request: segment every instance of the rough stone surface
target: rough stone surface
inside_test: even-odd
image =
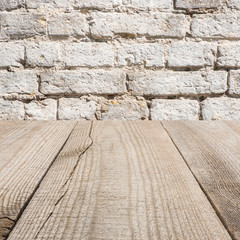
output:
[[[141,36],[152,37],[164,37],[183,38],[185,35],[188,26],[188,22],[185,15],[181,14],[174,15],[167,13],[136,14],[116,13],[91,13],[92,23],[90,29],[91,35],[95,38],[113,38],[116,34],[125,37]]]
[[[214,56],[213,54],[215,49],[214,48],[211,44],[207,43],[201,43],[203,42],[198,43],[188,42],[176,42],[172,44],[171,45],[169,49],[168,64],[169,67],[178,68],[198,68],[208,66],[212,66],[214,63]]]
[[[234,70],[230,71],[229,78],[229,94],[232,95],[236,95],[240,96],[240,70],[236,71],[232,71]]]
[[[213,100],[217,102],[209,111],[223,113],[222,118],[228,117],[230,103],[226,103],[227,107],[223,107],[217,100],[224,102],[222,96],[236,106],[240,96],[240,0],[0,0],[0,115],[7,119],[99,119],[124,119],[128,120],[151,119],[150,108],[156,119],[202,119],[203,113],[201,105]],[[238,112],[237,107],[233,107],[230,114],[237,116]]]
[[[0,98],[0,120],[23,120],[24,118],[25,113],[24,110],[24,105],[22,102],[18,101],[10,101],[4,100]]]
[[[48,34],[52,37],[67,37],[71,36],[78,37],[84,37],[88,32],[88,28],[89,30],[87,23],[86,18],[83,14],[77,13],[56,13],[58,14],[53,14],[49,16],[48,23]]]
[[[62,60],[61,51],[61,45],[58,43],[51,42],[45,43],[46,42],[41,42],[38,44],[30,44],[26,45],[26,61],[29,66],[34,67],[38,66],[43,67],[50,67],[54,66]]]
[[[152,101],[151,112],[151,119],[154,120],[198,120],[199,118],[199,106],[198,101],[194,100],[170,100],[160,99],[156,99]]]
[[[120,94],[126,92],[126,86],[125,82],[126,78],[126,74],[120,70],[108,70],[110,71],[102,70],[85,70],[83,71],[67,71],[49,72],[45,72],[41,74],[41,86],[40,91],[45,94],[51,95],[52,94],[101,94],[105,95],[116,94]]]
[[[192,20],[191,25],[191,35],[194,37],[199,37],[205,39],[240,39],[240,14],[203,14],[199,15],[195,15]]]
[[[25,0],[1,0],[0,3],[0,10],[9,10],[7,11],[15,9],[22,7],[23,7],[24,1]]]
[[[221,0],[176,0],[176,8],[187,9],[187,10],[191,9],[208,8],[216,8],[220,6],[221,2]]]
[[[238,44],[232,43],[234,44],[228,43],[227,44],[223,44],[218,47],[218,51],[217,64],[218,67],[231,68],[240,67],[240,46],[239,42]]]
[[[59,105],[58,116],[60,120],[79,119],[87,119],[87,120],[91,119],[95,119],[95,113],[97,108],[96,106],[96,102],[92,101],[87,101],[84,99],[82,100],[74,98],[61,98],[59,101]]]
[[[0,68],[3,67],[13,66],[15,67],[19,67],[23,64],[21,64],[24,60],[24,47],[22,44],[10,43],[0,43]]]
[[[8,94],[12,93],[27,94],[33,94],[38,93],[38,79],[36,73],[32,71],[27,71],[15,72],[0,71],[0,95]]]
[[[203,102],[202,107],[202,115],[204,120],[219,120],[223,119],[228,120],[240,120],[240,99],[237,99],[225,97],[220,97],[222,98],[208,98]]]
[[[30,14],[26,13],[14,13],[10,12],[12,13],[0,13],[0,20],[1,26],[0,30],[5,34],[11,38],[16,39],[27,38],[35,36],[42,35],[46,34],[46,18],[44,15],[35,13]]]
[[[114,65],[114,53],[113,48],[110,44],[102,43],[71,43],[73,44],[69,44],[65,47],[66,55],[65,60],[66,66],[71,67],[83,66],[92,67],[109,67]]]
[[[85,9],[83,8],[90,9],[94,9],[106,11],[106,10],[110,10],[114,8],[122,8],[126,7],[126,8],[143,10],[160,9],[167,9],[171,8],[172,4],[172,0],[160,0],[162,1],[150,0],[147,1],[143,0],[100,0],[102,1],[96,0],[72,0],[72,6],[77,9]]]
[[[149,111],[147,105],[145,101],[129,100],[111,100],[113,101],[109,101],[102,106],[102,108],[104,111],[102,114],[102,120],[142,120],[147,119],[149,115]]]
[[[119,67],[125,66],[138,65],[142,64],[146,66],[147,67],[164,67],[164,47],[162,44],[154,43],[151,43],[147,44],[123,44],[118,47],[117,59]]]
[[[57,110],[57,101],[53,99],[45,99],[47,100],[39,101],[32,101],[31,103],[25,104],[26,118],[28,120],[56,120]]]
[[[240,0],[230,0],[228,1],[227,2],[229,7],[232,8],[239,10],[240,10]]]
[[[133,73],[129,73],[129,87],[134,95],[159,96],[184,95],[200,95],[209,94],[216,93],[214,94],[224,93],[227,89],[227,72],[223,71],[197,72],[177,72],[155,71],[145,71],[147,72]]]
[[[52,8],[66,8],[70,7],[70,5],[69,0],[25,0],[26,2],[26,6],[28,9],[32,9],[47,8],[51,7]]]

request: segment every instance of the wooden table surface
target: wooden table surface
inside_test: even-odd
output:
[[[107,121],[91,122],[87,121],[0,121],[0,239],[19,240],[44,239],[82,240],[87,239],[136,239],[149,240],[147,239],[217,240],[240,239],[240,121]]]

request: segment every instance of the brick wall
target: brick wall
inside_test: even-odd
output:
[[[0,119],[125,119],[129,120],[148,119],[188,119],[192,120],[203,119],[240,119],[240,0],[119,0],[0,0]]]

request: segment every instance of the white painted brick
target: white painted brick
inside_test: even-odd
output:
[[[0,120],[23,120],[24,118],[24,113],[25,115],[24,109],[24,105],[22,102],[18,101],[9,101],[1,99],[0,100]]]
[[[2,95],[8,93],[12,93],[29,94],[38,93],[38,80],[37,75],[33,71],[13,72],[2,71],[1,73],[0,71],[0,94]]]
[[[118,65],[121,66],[127,66],[143,64],[147,67],[164,67],[164,47],[162,44],[156,43],[147,43],[143,44],[123,44],[118,47],[118,51],[117,55]]]
[[[126,74],[122,71],[117,69],[108,71],[104,70],[95,70],[91,70],[71,71],[44,72],[41,75],[41,92],[45,94],[112,94],[121,94],[126,92],[126,84],[125,86]]]
[[[164,99],[155,99],[157,100],[152,100],[151,113],[151,119],[154,120],[198,120],[199,118],[199,106],[198,101],[194,100],[180,100],[176,99],[172,100],[172,99],[168,100]]]
[[[43,67],[50,67],[54,66],[62,60],[61,51],[61,47],[60,43],[50,42],[41,42],[38,44],[30,43],[26,45],[26,61],[29,66],[34,67],[38,66]]]
[[[58,116],[60,120],[79,119],[87,119],[87,120],[91,119],[95,119],[95,113],[97,108],[96,106],[96,102],[94,101],[86,101],[84,98],[83,100],[71,98],[61,98],[59,101]]]
[[[13,10],[18,8],[23,7],[24,1],[25,0],[1,0],[0,3],[0,10]]]
[[[235,9],[240,10],[240,0],[228,0],[227,3],[230,8],[234,8]]]
[[[20,63],[24,61],[24,47],[22,44],[12,43],[0,43],[0,67],[6,67],[10,66],[19,67],[23,64]]]
[[[231,43],[227,43],[219,46],[218,49],[217,66],[227,68],[231,68],[231,67],[235,68],[236,67],[240,67],[240,44]]]
[[[216,8],[220,6],[221,2],[221,0],[202,0],[198,1],[194,0],[176,0],[176,8],[187,9],[187,10],[192,9],[197,9],[201,8],[202,9],[207,8],[205,9],[212,8]]]
[[[57,13],[49,16],[48,23],[48,34],[53,37],[67,37],[71,36],[78,37],[83,37],[89,32],[89,28],[86,20],[85,15],[84,15],[80,13],[74,14],[76,13]]]
[[[229,78],[229,94],[232,95],[239,95],[240,97],[240,70],[236,70],[238,71],[230,71]]]
[[[129,87],[134,95],[164,96],[179,95],[196,95],[217,93],[217,94],[226,92],[227,86],[227,72],[223,71],[197,72],[178,72],[156,71],[147,71],[145,72],[137,72],[129,73]]]
[[[193,37],[197,37],[209,39],[209,38],[216,39],[240,39],[240,15],[236,14],[202,14],[200,15],[195,15],[192,20],[191,27],[191,33]]]
[[[101,107],[106,111],[102,113],[102,120],[140,120],[147,119],[149,115],[149,111],[147,105],[145,101],[129,100],[110,100]]]
[[[70,5],[69,0],[26,0],[26,5],[28,9],[32,9],[47,8],[66,8],[70,7]]]
[[[56,120],[57,110],[57,101],[53,99],[46,99],[42,101],[33,101],[27,104],[25,104],[26,118],[28,120]]]
[[[65,60],[66,66],[71,67],[83,66],[88,67],[106,67],[113,66],[114,64],[114,51],[112,45],[105,43],[95,43],[89,42],[83,43],[85,42],[81,43],[77,43],[67,44],[65,48],[66,54]]]
[[[225,97],[220,97],[222,98],[208,98],[203,102],[202,107],[202,111],[203,119],[206,120],[222,120],[220,119],[229,120],[240,120],[240,99],[237,99]]]
[[[172,0],[157,0],[159,1],[153,0],[147,0],[149,1],[143,0],[122,0],[124,5],[128,8],[138,9],[143,10],[159,9],[170,9],[172,6]]]
[[[0,17],[1,31],[5,34],[14,39],[25,38],[31,37],[39,35],[44,35],[46,32],[46,19],[44,15],[40,14],[30,13],[32,14],[26,13],[20,13],[13,12],[9,13],[0,13]]]
[[[184,42],[174,42],[174,43],[170,45],[169,51],[168,62],[168,66],[175,68],[186,68],[184,67],[193,68],[198,68],[208,66],[212,66],[214,62],[214,57],[213,53],[215,48],[211,45],[213,44],[206,43]]]
[[[123,8],[124,7],[134,9],[144,10],[159,9],[168,9],[172,7],[172,1],[170,0],[162,0],[158,1],[154,0],[147,0],[149,1],[143,0],[100,0],[102,1],[96,0],[71,0],[72,4],[74,8],[80,9],[85,8],[91,9],[106,10],[110,10],[114,8],[119,7]]]
[[[96,9],[101,10],[112,9],[112,8],[120,6],[122,2],[122,0],[71,0],[71,3],[74,8],[81,9],[81,8]]]
[[[160,13],[157,12],[149,14],[138,14],[116,13],[91,13],[92,22],[90,26],[90,31],[93,37],[98,38],[111,38],[115,35],[129,36],[134,37],[138,36],[155,37],[167,37],[182,38],[186,35],[186,30],[188,27],[188,22],[184,14],[177,14],[175,15],[167,13]]]

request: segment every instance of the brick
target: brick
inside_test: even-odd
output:
[[[152,100],[151,109],[151,119],[154,120],[198,120],[199,118],[199,106],[198,101],[194,100],[182,100],[176,99],[172,100],[160,99],[155,99],[157,100]]]
[[[227,1],[228,7],[235,9],[240,10],[240,0],[229,0]]]
[[[14,93],[25,94],[29,94],[38,93],[38,80],[37,76],[34,72],[30,71],[16,72],[8,72],[3,71],[1,72],[0,73],[0,83],[1,81],[0,88],[0,94],[6,94]]]
[[[170,9],[172,6],[172,0],[158,0],[160,1],[152,0],[147,0],[149,1],[143,0],[122,0],[124,5],[128,8],[136,9],[145,10],[160,9],[158,10],[165,9]]]
[[[96,102],[94,101],[86,101],[84,98],[83,100],[71,98],[61,98],[59,101],[58,116],[60,120],[79,119],[87,119],[87,120],[91,119],[95,119],[95,113],[97,108],[96,106]]]
[[[8,11],[23,7],[24,3],[24,0],[1,0],[0,3],[0,9],[1,11],[6,10]]]
[[[164,46],[158,43],[147,43],[145,44],[123,44],[118,47],[117,56],[118,65],[121,67],[123,66],[127,66],[143,64],[147,67],[164,67]]]
[[[141,120],[147,119],[149,115],[149,111],[147,105],[145,101],[139,101],[131,99],[132,100],[111,100],[106,103],[101,108],[105,110],[102,114],[102,120]]]
[[[230,71],[229,78],[229,94],[232,95],[236,95],[240,96],[240,70],[236,70],[238,71]]]
[[[165,37],[182,38],[186,35],[186,30],[188,27],[188,22],[185,15],[181,14],[159,13],[155,12],[150,14],[135,14],[119,13],[113,12],[115,13],[92,13],[91,15],[92,21],[90,26],[90,30],[92,37],[97,38],[113,38],[116,34],[125,37],[131,37],[144,36],[148,38],[153,37]]]
[[[240,15],[236,14],[202,14],[200,15],[196,15],[192,18],[191,27],[191,35],[194,37],[198,37],[206,39],[240,39]]]
[[[133,72],[129,73],[129,87],[134,95],[159,96],[185,95],[198,95],[211,94],[215,93],[217,94],[224,93],[227,88],[227,72],[223,71],[197,72],[178,72],[156,71],[148,71],[144,72]]]
[[[87,9],[108,10],[119,7],[123,8],[124,7],[134,9],[144,10],[157,9],[168,9],[173,6],[172,5],[172,1],[170,0],[163,0],[159,1],[151,0],[147,1],[143,0],[100,0],[102,1],[96,0],[72,0],[72,6],[77,9],[82,9],[86,8]]]
[[[41,86],[40,91],[45,94],[112,94],[121,94],[127,91],[126,90],[125,81],[126,77],[125,73],[120,70],[114,69],[116,70],[105,71],[107,70],[93,70],[69,71],[47,72],[43,72],[41,75]]]
[[[27,104],[25,104],[26,118],[28,120],[56,120],[57,110],[57,101],[53,99],[45,99],[47,100],[39,101],[33,101]]]
[[[199,68],[207,66],[212,66],[214,62],[214,54],[213,56],[214,49],[212,45],[208,43],[183,42],[173,42],[175,43],[171,44],[169,49],[168,64],[169,67],[178,68]]]
[[[47,8],[66,8],[70,7],[70,5],[69,0],[38,0],[26,0],[26,5],[28,9],[32,9]]]
[[[203,9],[216,8],[220,6],[221,2],[220,0],[176,0],[176,8],[187,9],[187,10],[194,9],[199,9],[199,8]]]
[[[12,43],[0,43],[0,67],[9,67],[7,66],[19,67],[23,64],[21,64],[24,60],[24,46],[20,44]]]
[[[112,8],[120,6],[122,2],[122,0],[87,0],[72,0],[71,3],[74,8],[81,9],[85,9],[83,8],[89,9],[106,10],[112,9]]]
[[[53,14],[49,16],[48,23],[48,32],[49,36],[54,37],[67,37],[71,36],[78,37],[83,37],[89,32],[89,28],[86,19],[84,15],[80,13],[74,14],[76,13],[56,13],[58,14]]]
[[[1,99],[0,100],[0,120],[23,120],[24,118],[25,113],[24,110],[24,105],[22,102],[18,101],[9,101]]]
[[[26,13],[1,13],[0,16],[1,31],[5,34],[11,38],[16,39],[26,38],[46,34],[46,19],[44,15],[40,14],[30,13],[32,14]]]
[[[220,67],[229,68],[233,68],[240,67],[240,44],[231,43],[227,43],[227,44],[220,45],[218,48],[217,66]]]
[[[77,43],[67,44],[65,48],[66,54],[65,60],[66,66],[71,67],[85,66],[88,67],[109,67],[114,65],[114,59],[115,57],[113,48],[110,44],[104,43],[96,43],[88,42],[84,43]]]
[[[223,97],[219,98],[208,98],[203,102],[202,107],[202,111],[203,119],[206,120],[222,120],[220,119],[229,120],[240,120],[240,99],[230,98],[226,97]]]
[[[58,63],[62,61],[61,50],[61,46],[59,43],[49,42],[40,42],[39,44],[31,43],[27,44],[26,47],[26,61],[29,66],[34,67],[38,66],[41,67],[52,67],[56,65]]]

